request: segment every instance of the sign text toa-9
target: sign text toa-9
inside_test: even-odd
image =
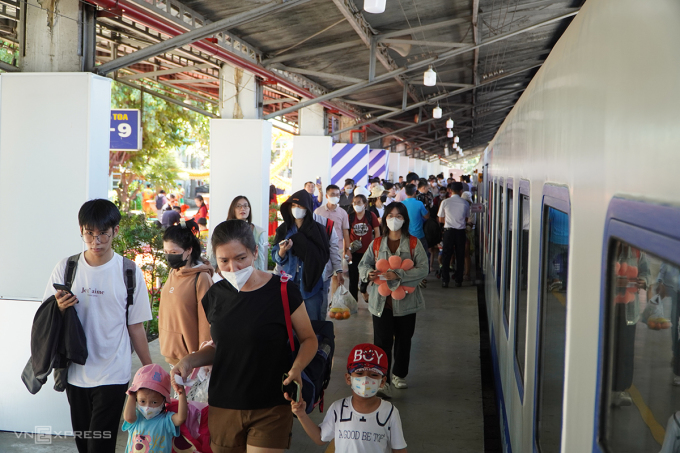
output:
[[[110,136],[110,150],[115,151],[135,151],[142,149],[142,137],[140,125],[140,111],[135,109],[111,109]]]

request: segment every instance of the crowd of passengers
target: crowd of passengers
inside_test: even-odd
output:
[[[405,391],[417,313],[425,307],[423,291],[432,270],[447,288],[453,262],[456,287],[469,278],[470,231],[474,223],[469,211],[477,179],[463,176],[459,182],[440,174],[426,179],[412,173],[394,183],[375,178],[362,188],[349,178],[342,187],[309,182],[280,205],[281,224],[268,225],[275,238],[270,251],[267,230],[252,223],[251,205],[246,195],[234,198],[227,219],[213,227],[207,260],[200,240],[207,237],[208,206],[197,196],[198,214],[187,220],[169,196],[159,209],[169,275],[161,291],[158,318],[160,350],[172,372],[152,362],[143,322],[151,321],[152,315],[143,271],[136,265],[131,273],[129,261],[112,250],[112,239],[118,234],[121,215],[114,203],[100,198],[83,203],[77,217],[86,252],[58,262],[51,275],[43,299],[51,321],[63,322],[68,336],[77,323],[83,336],[68,341],[86,341],[86,360],[69,361],[65,385],[78,452],[114,453],[121,414],[128,437],[127,452],[201,451],[202,440],[214,453],[231,452],[270,453],[290,448],[294,414],[310,438],[319,445],[334,441],[336,452],[407,452],[398,410],[389,401],[394,391]],[[331,404],[322,423],[317,426],[309,417],[305,401],[299,397],[301,374],[317,352],[318,342],[311,322],[327,320],[329,296],[348,283],[351,295],[365,299],[373,321],[373,343],[354,346],[348,358],[345,379],[353,394]],[[288,301],[290,323],[300,346],[292,361],[283,302]],[[143,364],[129,386],[132,347]],[[269,252],[275,264],[274,271],[267,269]],[[343,274],[343,259],[348,264],[348,282]],[[70,290],[61,286],[71,274]],[[202,427],[199,413],[208,420]],[[289,390],[298,387],[298,398]]]

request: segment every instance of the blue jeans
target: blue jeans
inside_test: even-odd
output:
[[[307,308],[307,313],[311,321],[324,321],[326,318],[326,311],[328,311],[328,293],[325,289],[327,284],[324,281],[323,287],[314,295],[305,299],[305,308]],[[326,294],[325,301],[324,300],[324,294]]]

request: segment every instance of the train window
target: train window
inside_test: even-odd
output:
[[[504,288],[503,305],[505,324],[507,326],[509,322],[511,278],[511,261],[513,238],[513,195],[512,182],[508,180],[507,195],[506,224],[507,225],[506,246],[505,254],[504,275],[503,281],[504,283]]]
[[[528,276],[529,232],[530,221],[529,202],[529,197],[523,193],[523,187],[520,187],[520,196],[518,202],[519,205],[517,222],[518,228],[521,224],[521,233],[518,233],[518,248],[516,256],[516,270],[515,313],[514,336],[514,343],[516,362],[518,374],[518,385],[523,390],[523,383],[526,353],[525,349],[526,341],[527,312],[528,298],[527,290]]]
[[[559,452],[561,443],[565,360],[567,279],[569,244],[569,213],[547,204],[550,197],[546,196],[543,215],[542,274],[539,306],[538,371],[535,430],[538,452]]]
[[[671,453],[678,451],[680,427],[680,413],[675,414],[680,407],[680,396],[672,387],[680,385],[680,357],[678,345],[678,324],[673,321],[678,319],[678,278],[680,271],[677,264],[656,257],[626,242],[615,240],[610,245],[608,272],[608,314],[610,351],[608,389],[604,396],[608,415],[605,441],[609,451],[618,453],[648,451],[662,451]],[[664,440],[664,427],[667,420],[668,426]]]
[[[504,216],[503,214],[504,210],[504,192],[502,182],[498,186],[498,208],[496,240],[496,253],[495,257],[497,286],[500,293],[501,270],[502,260],[502,248]]]

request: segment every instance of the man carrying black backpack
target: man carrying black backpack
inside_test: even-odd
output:
[[[145,279],[141,270],[113,251],[111,242],[118,232],[121,216],[119,210],[111,201],[96,198],[83,204],[78,214],[80,234],[88,249],[78,256],[64,259],[57,264],[49,279],[43,300],[55,295],[59,310],[63,313],[69,307],[74,307],[81,323],[87,340],[87,360],[83,366],[72,362],[68,369],[68,381],[66,391],[70,407],[72,425],[79,453],[114,453],[119,424],[131,371],[130,343],[134,348],[144,366],[152,363],[143,322],[152,319]],[[70,292],[55,289],[53,285],[69,285],[64,280],[65,271],[69,260],[76,263]]]

